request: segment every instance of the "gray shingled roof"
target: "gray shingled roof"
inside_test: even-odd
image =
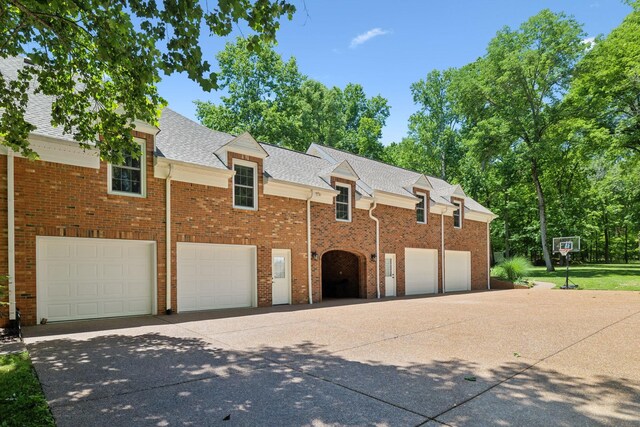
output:
[[[329,166],[329,162],[318,157],[284,148],[268,144],[260,144],[267,152],[269,156],[264,159],[264,170],[266,174],[274,179],[296,183],[298,184],[332,190],[332,188],[321,176],[320,171]]]
[[[156,138],[156,155],[172,160],[215,168],[228,169],[225,165],[213,152],[233,139],[233,135],[212,130],[177,113],[169,108],[165,108],[162,112],[159,122],[160,131]]]
[[[31,134],[45,136],[70,141],[74,141],[72,134],[64,134],[62,128],[51,125],[51,113],[54,97],[34,93],[33,87],[29,95],[29,100],[27,108],[25,112],[25,121],[37,127]],[[15,80],[18,76],[18,71],[26,66],[23,57],[0,58],[0,74],[7,80]]]
[[[261,144],[268,154],[264,162],[265,175],[274,179],[320,188],[331,189],[330,185],[322,176],[324,171],[329,170],[339,162],[346,160],[360,177],[356,184],[357,192],[368,197],[376,190],[413,198],[412,193],[403,188],[417,181],[421,174],[379,162],[329,147],[312,144],[310,150],[314,148],[325,154],[323,158],[267,144]],[[212,130],[183,116],[169,108],[164,108],[159,121],[160,131],[156,138],[156,156],[168,159],[212,168],[227,169],[223,161],[214,154],[217,149],[231,141],[236,136]],[[25,118],[30,123],[37,127],[32,133],[73,142],[73,135],[63,133],[62,129],[51,125],[51,108],[54,97],[31,92]],[[435,203],[450,205],[450,198],[456,187],[436,177],[428,177],[434,189],[431,193],[431,198]],[[0,59],[0,73],[8,80],[17,78],[18,71],[25,66],[24,58],[20,57]],[[490,214],[491,212],[471,198],[465,197],[465,209]]]
[[[337,163],[346,159],[364,183],[373,190],[382,191],[403,196],[413,196],[405,187],[416,182],[422,174],[373,160],[327,146],[312,144],[309,149],[323,152]],[[451,205],[450,198],[457,186],[435,177],[427,176],[434,190],[430,194],[431,200],[440,204]],[[465,210],[491,214],[488,209],[469,197],[465,197]]]

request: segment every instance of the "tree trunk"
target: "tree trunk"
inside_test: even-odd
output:
[[[441,179],[445,181],[446,181],[446,156],[444,147],[442,147],[441,150]]]
[[[605,211],[604,218],[604,224],[603,222],[604,228],[604,260],[605,264],[609,264],[611,260],[610,259],[610,251],[609,244],[610,234],[608,224],[608,216],[606,212]]]
[[[628,244],[628,226],[629,225],[625,224],[624,233],[624,254],[625,264],[627,264],[629,263]]]
[[[532,178],[535,186],[538,203],[538,209],[540,222],[540,226],[542,250],[547,272],[555,271],[554,267],[552,263],[547,241],[547,227],[544,196],[541,184],[540,182],[538,169],[536,159],[531,159],[532,174]]]

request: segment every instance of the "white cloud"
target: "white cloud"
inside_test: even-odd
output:
[[[583,45],[584,44],[587,45],[587,50],[591,50],[595,45],[595,37],[588,37],[582,40]]]
[[[370,40],[375,37],[385,35],[390,33],[390,31],[379,28],[374,28],[366,32],[358,35],[351,40],[350,48],[355,48],[360,45]]]

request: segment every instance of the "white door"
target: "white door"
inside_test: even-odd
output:
[[[396,296],[396,258],[395,254],[385,254],[385,296]]]
[[[471,252],[465,251],[457,251],[447,250],[445,253],[445,292],[464,291],[471,289]]]
[[[405,248],[405,294],[410,295],[436,293],[438,280],[438,251],[434,249]]]
[[[254,298],[256,286],[256,246],[190,243],[178,242],[177,247],[177,306],[179,312],[241,307],[248,307],[254,305]]]
[[[147,241],[60,237],[36,237],[36,255],[37,307],[38,321],[45,317],[49,321],[73,320],[151,314],[154,309],[153,299],[155,280],[155,243]]]
[[[286,249],[272,249],[272,305],[286,304],[290,304],[291,286],[291,271],[290,250]]]

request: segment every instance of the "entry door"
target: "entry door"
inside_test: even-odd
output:
[[[385,254],[385,296],[396,296],[396,258],[395,254]]]
[[[291,261],[290,250],[286,249],[273,249],[272,254],[272,305],[286,304],[290,304],[291,286]]]

